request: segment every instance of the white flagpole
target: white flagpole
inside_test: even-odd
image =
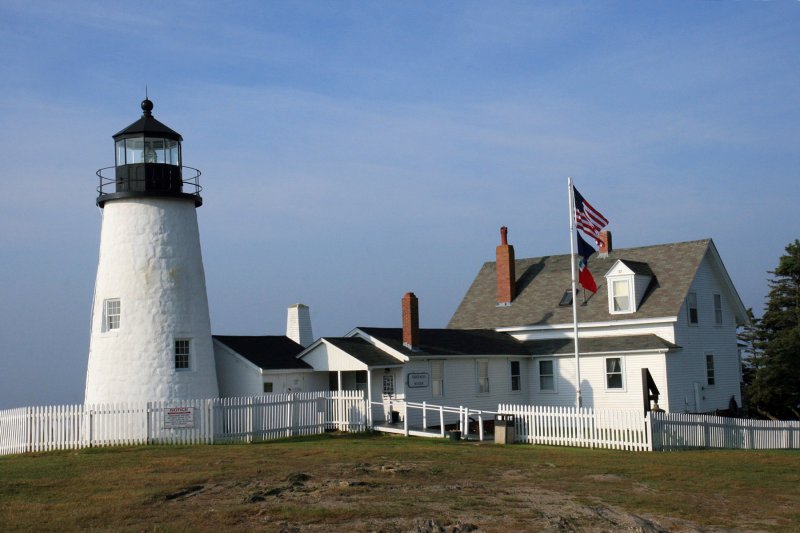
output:
[[[570,253],[572,304],[573,316],[573,329],[575,352],[576,384],[576,408],[582,407],[580,366],[579,355],[578,324],[577,318],[576,285],[575,250],[575,207],[572,177],[568,177],[568,187],[570,222]]]

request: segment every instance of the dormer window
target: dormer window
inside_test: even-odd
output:
[[[613,312],[617,312],[621,313],[626,312],[631,312],[630,281],[626,279],[624,280],[615,280],[612,284],[612,295],[611,295],[613,307]]]
[[[648,265],[641,262],[618,260],[605,275],[607,281],[609,313],[614,314],[635,313],[643,298],[654,276]]]

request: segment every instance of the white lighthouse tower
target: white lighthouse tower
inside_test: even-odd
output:
[[[91,335],[85,395],[85,403],[130,402],[211,398],[218,396],[209,313],[196,210],[202,203],[198,179],[201,172],[182,165],[181,135],[152,117],[153,103],[146,98],[141,105],[144,114],[140,119],[115,135],[115,166],[100,170],[97,204],[102,210],[102,230],[91,326]]]

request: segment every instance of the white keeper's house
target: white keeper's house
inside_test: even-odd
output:
[[[296,372],[325,372],[330,389],[363,389],[376,404],[389,399],[493,410],[499,403],[574,406],[576,379],[572,317],[570,255],[557,255],[515,260],[512,246],[504,243],[496,248],[497,261],[484,263],[446,329],[419,328],[417,296],[409,292],[402,298],[402,328],[357,327],[343,337],[322,337],[297,354]],[[711,239],[625,249],[612,249],[610,232],[603,232],[604,245],[591,263],[600,288],[596,294],[577,292],[582,401],[585,407],[616,408],[651,408],[650,394],[657,389],[659,407],[668,411],[703,412],[726,410],[740,406],[740,359],[736,336],[737,325],[747,321],[745,310]],[[263,378],[270,391],[280,382],[280,374],[264,369]]]

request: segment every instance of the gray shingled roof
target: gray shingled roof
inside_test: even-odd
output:
[[[304,347],[286,336],[237,336],[213,335],[214,339],[221,343],[262,369],[269,370],[308,369],[313,368],[303,361],[296,358],[299,353],[303,351]]]
[[[711,243],[710,239],[696,241],[614,250],[604,259],[595,254],[589,260],[589,267],[600,289],[594,296],[587,292],[588,301],[578,307],[579,322],[626,320],[633,318],[651,318],[677,315],[699,266]],[[496,306],[496,262],[488,262],[484,264],[449,323],[448,328],[464,329],[473,328],[495,328],[509,326],[559,324],[572,322],[572,306],[559,307],[559,301],[570,286],[570,256],[566,254],[516,260],[517,295],[509,307]],[[603,275],[619,260],[646,264],[654,276],[649,288],[635,314],[609,314],[608,309],[608,292]],[[579,291],[579,304],[583,299],[583,291]]]
[[[337,338],[325,337],[322,339],[344,351],[359,361],[370,367],[395,366],[404,364],[403,362],[381,350],[381,349],[358,337],[339,337]]]
[[[466,355],[528,355],[528,352],[522,343],[510,335],[492,330],[474,329],[462,330],[425,328],[419,330],[420,335],[417,350],[413,351],[405,347],[402,340],[402,328],[358,327],[359,330],[389,346],[399,352],[411,358],[416,357]]]
[[[608,337],[592,338],[594,337],[581,338],[579,346],[581,354],[598,353],[607,353],[631,351],[670,350],[679,347],[654,334]],[[559,355],[574,354],[574,344],[573,339],[544,339],[524,341],[525,345],[532,355]]]

